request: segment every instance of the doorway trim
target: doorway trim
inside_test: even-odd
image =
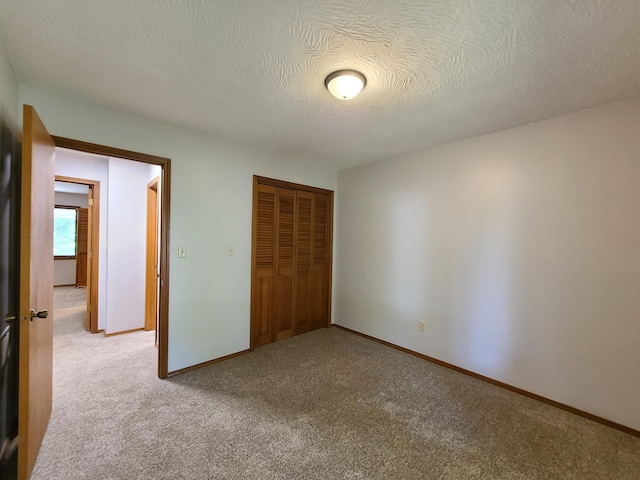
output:
[[[162,169],[160,188],[162,193],[161,197],[160,236],[160,278],[159,301],[159,316],[157,336],[158,340],[158,377],[164,379],[168,377],[168,317],[169,295],[169,266],[170,198],[170,191],[171,159],[163,157],[111,147],[58,136],[52,136],[55,146],[99,155],[137,161],[148,164],[159,165]]]
[[[90,274],[88,280],[87,310],[90,312],[88,326],[85,321],[85,328],[93,334],[101,332],[98,328],[98,318],[99,252],[100,187],[100,182],[96,180],[92,180],[65,176],[55,175],[55,181],[86,185],[90,188],[88,196],[89,202],[90,221],[89,223],[91,244],[89,249],[90,269]]]
[[[157,329],[157,307],[158,273],[158,201],[160,178],[156,177],[147,184],[146,243],[145,288],[145,317],[144,330],[148,331]]]

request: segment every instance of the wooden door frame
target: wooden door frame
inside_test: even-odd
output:
[[[91,269],[89,281],[89,288],[87,294],[88,307],[91,311],[88,331],[92,333],[97,333],[101,332],[98,327],[98,301],[99,297],[98,293],[99,277],[99,249],[100,189],[100,181],[94,180],[57,175],[55,175],[55,181],[85,185],[93,192],[92,218],[89,226],[91,243],[90,248],[90,255]]]
[[[145,320],[144,329],[147,331],[155,330],[157,326],[157,255],[158,251],[157,247],[158,239],[158,201],[160,177],[156,177],[147,184],[147,204],[146,215],[147,227],[146,231],[145,270]],[[152,213],[151,208],[150,197],[155,191],[155,206]],[[151,244],[155,244],[155,258],[150,257],[150,250],[154,246]]]
[[[157,336],[158,340],[158,377],[164,379],[168,377],[168,336],[169,278],[170,251],[169,246],[170,220],[170,193],[171,159],[92,143],[56,136],[52,137],[57,147],[65,148],[104,156],[136,161],[149,164],[158,165],[162,168],[160,188],[162,193],[161,197],[160,259],[159,319]]]
[[[251,269],[251,302],[253,303],[256,288],[254,280],[256,273],[256,243],[255,238],[257,230],[258,185],[264,185],[321,194],[328,195],[329,199],[328,212],[328,234],[327,287],[328,294],[327,303],[327,327],[330,327],[332,323],[332,277],[333,255],[333,225],[334,191],[290,182],[256,175],[253,175],[252,230]],[[250,313],[250,350],[255,349],[254,340],[254,308],[251,304]]]

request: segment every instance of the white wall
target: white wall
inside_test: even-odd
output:
[[[55,170],[56,175],[92,180],[100,182],[99,256],[98,287],[98,329],[102,330],[106,329],[107,315],[107,298],[106,294],[107,276],[107,238],[108,200],[109,161],[108,157],[86,154],[60,148],[56,149]]]
[[[68,286],[76,284],[76,259],[54,259],[54,286]]]
[[[0,46],[0,114],[5,121],[7,121],[14,134],[18,136],[18,131],[17,127],[18,123],[18,85],[14,73],[7,55],[1,43]]]
[[[610,105],[440,147],[407,157],[343,171],[339,175],[339,257],[336,263],[336,323],[640,430],[640,253],[640,101]],[[417,321],[426,321],[426,333],[418,333]]]
[[[54,259],[54,286],[69,285],[76,285],[76,258],[70,259]],[[87,208],[88,200],[88,196],[86,195],[62,192],[55,192],[55,205],[71,206],[75,206],[83,208]]]
[[[131,330],[144,327],[145,295],[147,183],[161,174],[161,167],[115,158],[109,158],[109,194],[107,291],[108,318],[105,333],[113,333]]]
[[[173,371],[249,348],[252,184],[254,174],[335,190],[337,181],[336,172],[295,155],[273,154],[227,142],[207,135],[101,108],[27,87],[20,86],[20,101],[34,106],[51,133],[80,140],[171,158],[170,290],[169,307],[169,370]],[[187,247],[187,258],[177,259],[177,246]],[[235,256],[226,256],[227,245],[235,246]]]
[[[146,245],[146,194],[147,184],[161,173],[161,167],[117,158],[111,158],[62,149],[56,149],[56,175],[100,181],[100,232],[98,328],[108,334],[137,329],[144,327],[145,278],[144,274]],[[71,195],[57,193],[57,198],[64,199],[61,195]],[[56,265],[64,260],[56,260]],[[75,260],[73,274],[75,280]]]

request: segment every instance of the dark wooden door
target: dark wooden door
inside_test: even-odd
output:
[[[18,480],[27,480],[30,476],[48,424],[52,408],[53,294],[53,220],[54,198],[54,161],[55,147],[52,139],[33,108],[25,105],[23,117],[23,137],[20,240],[20,307],[19,371],[19,411]]]

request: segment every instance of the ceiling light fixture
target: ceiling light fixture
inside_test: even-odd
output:
[[[339,70],[328,75],[325,81],[326,88],[337,98],[343,100],[347,100],[352,98],[359,94],[366,84],[366,78],[359,72],[352,70]]]

